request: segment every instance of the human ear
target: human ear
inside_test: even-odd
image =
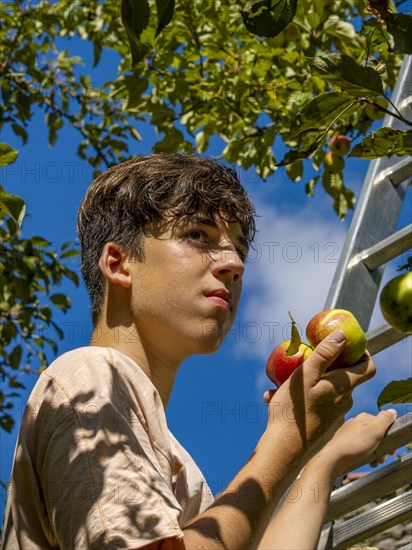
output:
[[[131,277],[127,262],[126,254],[116,243],[110,242],[104,245],[98,264],[101,271],[105,279],[109,282],[127,288],[131,286]]]

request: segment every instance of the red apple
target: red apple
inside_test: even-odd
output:
[[[357,320],[351,312],[341,309],[330,309],[319,313],[312,318],[307,325],[306,336],[312,347],[316,347],[322,340],[330,334],[338,330],[344,331],[346,338],[345,346],[341,354],[331,368],[346,367],[351,366],[358,362],[365,352],[366,346],[366,337],[362,329]]]
[[[330,142],[331,150],[334,154],[338,156],[342,156],[346,155],[349,151],[351,142],[349,138],[344,135],[333,136]]]
[[[276,347],[271,354],[266,365],[266,373],[270,380],[271,380],[279,387],[290,377],[294,370],[306,360],[313,351],[310,347],[303,343],[300,344],[297,353],[288,356],[286,353],[292,340],[286,340]]]

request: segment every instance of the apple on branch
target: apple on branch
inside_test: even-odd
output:
[[[351,141],[347,136],[343,135],[340,135],[331,137],[330,144],[332,153],[338,156],[345,156],[349,152],[351,145]]]

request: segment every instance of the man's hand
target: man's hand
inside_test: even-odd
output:
[[[374,452],[384,437],[388,429],[393,423],[398,413],[393,409],[382,411],[375,416],[367,413],[362,413],[354,418],[349,420],[339,429],[331,440],[318,454],[313,460],[318,464],[323,463],[333,468],[332,476],[336,478],[348,471],[353,464],[367,457]],[[383,462],[383,456],[379,462]]]
[[[352,393],[355,387],[373,377],[376,371],[373,361],[368,357],[363,361],[351,367],[327,370],[341,353],[345,344],[345,336],[340,330],[328,336],[320,343],[309,357],[278,390],[266,392],[264,398],[269,404],[269,420],[266,434],[282,430],[295,447],[297,439],[302,450],[307,457],[311,456],[325,444],[333,435],[336,430],[343,422],[345,414],[352,408]]]

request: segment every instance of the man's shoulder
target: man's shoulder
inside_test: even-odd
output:
[[[102,390],[107,384],[108,379],[113,376],[113,362],[110,351],[107,348],[94,346],[86,346],[67,351],[56,358],[42,374],[33,390],[42,392],[46,387],[49,393],[60,392],[65,393],[68,397],[81,391],[83,395],[88,391],[94,391],[101,386]]]
[[[59,388],[68,394],[75,394],[79,392],[83,395],[87,392],[92,391],[102,396],[106,393],[120,390],[124,391],[131,386],[138,385],[141,389],[151,387],[150,381],[139,367],[131,358],[115,349],[97,346],[86,346],[71,350],[62,354],[43,372],[39,383],[44,386]]]

